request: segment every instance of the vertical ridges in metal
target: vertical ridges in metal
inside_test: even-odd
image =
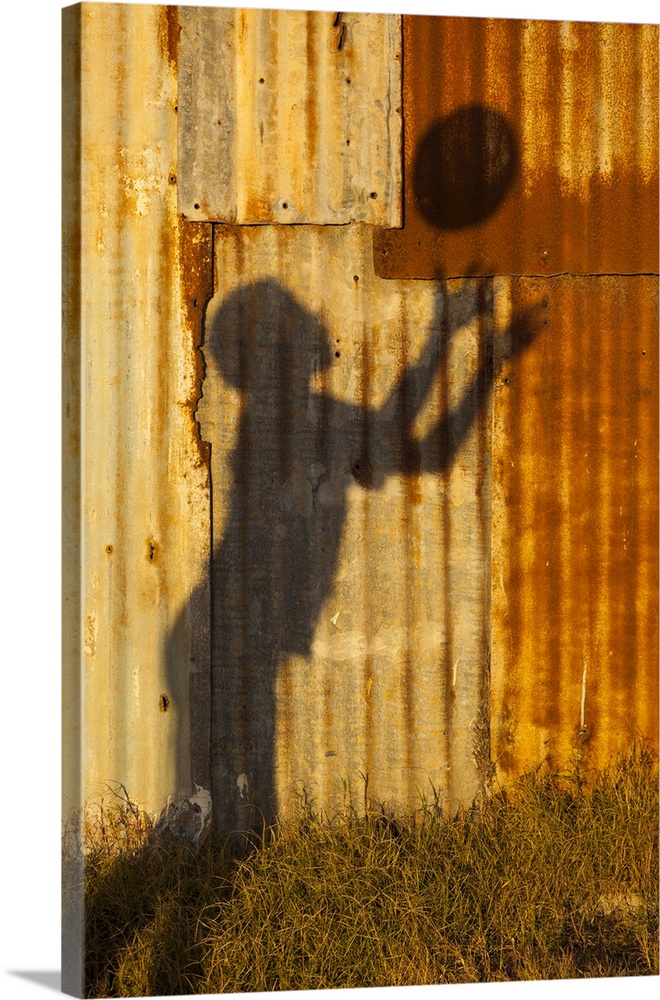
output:
[[[493,736],[500,775],[507,778],[545,760],[553,767],[562,767],[578,752],[593,767],[600,768],[636,736],[657,733],[657,608],[651,609],[657,590],[657,393],[651,388],[657,364],[657,338],[648,334],[657,318],[657,280],[649,277],[566,277],[547,280],[531,279],[511,281],[513,311],[547,297],[549,322],[527,353],[513,365],[506,358],[515,345],[499,344],[504,365],[495,396],[494,464],[498,474],[493,507]]]
[[[215,639],[218,669],[231,689],[237,670],[243,670],[253,693],[249,718],[243,717],[229,695],[214,697],[218,821],[242,773],[249,775],[250,793],[259,809],[289,809],[300,788],[330,811],[349,801],[361,809],[364,791],[394,806],[414,806],[433,789],[454,804],[477,793],[480,781],[472,758],[472,723],[478,708],[486,660],[484,615],[488,568],[482,557],[486,528],[475,523],[488,509],[486,434],[479,427],[481,399],[473,381],[479,369],[477,344],[479,303],[475,283],[400,283],[379,280],[373,273],[369,227],[300,227],[217,227],[216,244],[217,294],[207,313],[206,359],[207,363],[202,429],[213,445],[214,508],[223,511],[215,538]],[[248,609],[262,602],[267,608],[260,618],[249,612],[251,633],[240,639],[245,606],[228,604],[224,579],[232,573],[227,554],[235,529],[230,469],[244,460],[240,434],[268,419],[275,433],[270,454],[264,429],[249,462],[250,508],[239,515],[251,521],[245,544],[254,558],[279,569],[263,581],[256,567],[248,585]],[[250,377],[228,384],[219,355],[220,337],[247,342],[254,364],[264,366],[262,399],[250,391]],[[446,735],[447,631],[453,632],[457,617],[463,618],[453,740]],[[448,499],[446,525],[432,518],[443,495]],[[239,322],[231,310],[236,296],[247,304]],[[440,360],[445,366],[446,402],[441,387]],[[285,448],[276,440],[285,427],[289,442]]]
[[[405,226],[375,234],[376,273],[389,278],[432,278],[440,267],[448,277],[468,274],[647,273],[658,269],[658,26],[651,25],[604,24],[404,15]],[[433,192],[423,178],[433,163],[452,186],[454,209],[465,213],[464,224],[435,225],[433,208],[443,204],[441,188]],[[436,141],[443,135],[443,149],[450,150],[454,140],[462,151],[466,145],[459,121],[476,135],[483,126],[480,150],[489,167],[473,176],[466,167],[470,155],[455,153],[456,165],[444,160]],[[489,144],[498,141],[513,172],[500,170],[505,158],[488,153]],[[484,211],[476,220],[470,211],[483,200]]]
[[[95,793],[103,781],[122,781],[139,804],[155,809],[209,775],[208,744],[209,486],[204,437],[213,443],[214,657],[211,754],[217,819],[251,825],[260,810],[287,809],[300,789],[328,809],[362,802],[361,780],[381,801],[408,807],[431,788],[452,806],[477,794],[489,752],[478,745],[492,643],[493,754],[503,780],[544,760],[558,768],[576,753],[597,768],[638,733],[657,733],[658,530],[657,279],[640,275],[447,280],[420,241],[391,281],[374,274],[370,225],[322,226],[357,219],[390,227],[400,221],[399,19],[346,14],[334,35],[330,14],[81,5],[80,170],[69,162],[64,179],[82,231],[68,217],[65,244],[69,260],[64,374],[74,407],[66,422],[65,477],[79,510],[65,510],[72,563],[65,569],[65,649],[83,679],[69,677],[70,764],[83,721],[84,790],[68,785],[73,797]],[[637,250],[653,229],[658,200],[648,197],[657,174],[657,27],[444,19],[421,39],[405,84],[411,123],[422,104],[447,115],[457,103],[496,104],[515,125],[522,167],[500,216],[500,238],[474,245],[464,230],[441,246],[461,274],[657,266]],[[198,344],[212,238],[188,220],[220,217],[257,226],[217,225],[217,291],[208,311],[204,397]],[[457,38],[467,59],[442,64],[446,87],[423,70],[438,46],[451,50]],[[416,137],[406,128],[406,164],[412,166]],[[539,304],[549,324],[530,335]],[[178,28],[188,40],[179,77]],[[212,177],[216,192],[197,192],[199,178]],[[491,503],[491,422],[495,486]],[[495,383],[490,413],[491,348]],[[559,86],[546,86],[558,66]]]
[[[81,481],[83,495],[81,577],[85,639],[82,664],[85,796],[90,807],[108,782],[122,782],[135,802],[150,810],[161,809],[170,795],[191,793],[193,777],[209,782],[208,766],[192,757],[191,726],[208,734],[204,706],[190,698],[208,683],[208,648],[205,652],[187,604],[197,584],[208,574],[208,480],[194,412],[202,378],[195,348],[200,334],[201,300],[206,292],[204,267],[210,264],[210,226],[206,243],[180,231],[176,205],[176,47],[171,46],[173,10],[161,7],[81,4],[81,70],[81,380],[80,391]]]
[[[401,224],[400,18],[396,15],[342,13],[340,25],[334,28],[330,12],[239,10],[183,7],[178,14],[182,25],[180,66],[179,207],[188,219],[245,224],[340,224],[356,220],[387,226]]]

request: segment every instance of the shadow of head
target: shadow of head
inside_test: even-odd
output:
[[[432,124],[422,138],[416,152],[413,173],[413,188],[416,204],[424,219],[438,229],[457,230],[480,223],[491,215],[503,201],[519,170],[518,148],[514,134],[505,117],[497,111],[477,104],[462,107]]]
[[[332,359],[330,335],[320,317],[302,306],[293,295],[276,280],[266,279],[243,286],[230,293],[220,304],[210,323],[205,348],[227,382],[245,394],[263,396],[276,395],[298,396],[308,392],[310,377],[328,366]]]

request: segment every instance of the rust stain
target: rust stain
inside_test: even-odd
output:
[[[375,269],[384,278],[431,278],[440,268],[447,276],[509,274],[550,275],[560,273],[656,273],[658,269],[658,35],[656,26],[579,24],[404,15],[403,105],[404,109],[404,229],[376,231],[374,238]],[[556,84],[547,86],[549,72]]]
[[[170,69],[176,71],[178,64],[178,55],[179,37],[181,29],[179,22],[178,7],[175,5],[167,5],[162,7],[159,22],[160,47],[163,54],[167,57],[170,67]]]
[[[188,410],[194,425],[194,437],[198,453],[198,466],[208,466],[210,449],[208,443],[202,439],[197,414],[198,405],[202,396],[205,367],[203,352],[204,322],[205,309],[213,294],[213,226],[202,223],[192,223],[179,219],[178,224],[178,242],[181,303],[186,329],[191,336],[194,361],[194,378],[190,394],[184,405]]]
[[[243,48],[245,46],[248,33],[248,29],[247,12],[243,9],[239,9],[238,30],[240,44]]]
[[[319,127],[317,101],[318,103],[318,58],[316,47],[317,32],[315,31],[317,15],[309,10],[306,14],[306,69],[307,77],[306,128],[305,133],[307,162],[314,163],[318,152],[318,133]]]
[[[546,761],[549,767],[565,767],[576,751],[590,767],[601,768],[637,735],[658,739],[658,343],[658,281],[653,277],[520,279],[510,284],[511,308],[517,310],[546,297],[550,321],[514,369],[507,359],[509,347],[496,341],[501,371],[494,395],[492,609],[492,753],[502,781]]]

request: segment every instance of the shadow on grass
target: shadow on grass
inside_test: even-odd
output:
[[[310,809],[242,852],[205,842],[199,849],[158,838],[143,828],[144,844],[116,853],[98,837],[86,863],[86,993],[87,997],[287,990],[650,975],[658,975],[658,772],[656,755],[642,745],[588,788],[572,775],[527,778],[509,793],[498,793],[480,809],[448,818],[433,805],[395,820],[382,805],[328,819],[315,816]]]

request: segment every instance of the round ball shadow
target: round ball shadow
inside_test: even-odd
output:
[[[480,105],[468,105],[434,123],[421,139],[416,154],[413,173],[413,187],[416,203],[423,217],[436,228],[450,230],[461,229],[481,222],[493,213],[503,200],[518,171],[518,148],[514,134],[506,119],[501,113]]]

